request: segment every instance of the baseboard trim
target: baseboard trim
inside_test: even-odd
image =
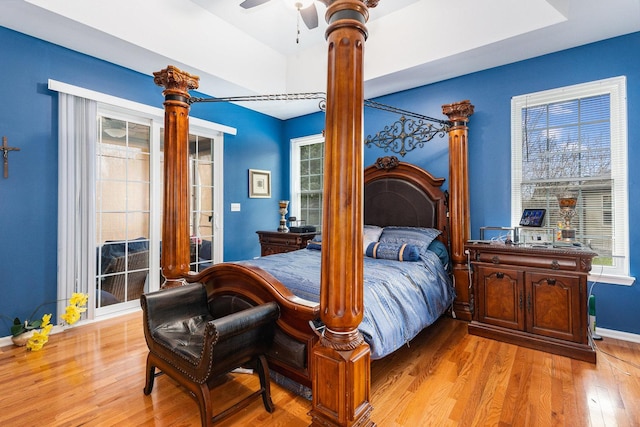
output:
[[[603,337],[607,337],[616,339],[626,341],[637,343],[640,343],[640,335],[626,332],[608,329],[596,327],[596,334]]]
[[[0,337],[0,348],[3,347],[11,345],[13,345],[13,343],[11,339],[11,336],[7,336],[5,337]]]

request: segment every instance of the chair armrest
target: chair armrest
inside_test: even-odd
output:
[[[206,328],[217,336],[217,340],[224,340],[234,336],[256,328],[279,318],[280,310],[276,302],[270,302],[227,315],[209,322],[213,329]]]

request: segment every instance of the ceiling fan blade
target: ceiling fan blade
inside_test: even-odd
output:
[[[311,5],[304,9],[300,9],[300,13],[303,20],[308,29],[315,29],[318,25],[318,16],[316,7],[314,2]]]
[[[239,5],[242,7],[246,9],[252,8],[263,4],[269,1],[270,0],[245,0]]]

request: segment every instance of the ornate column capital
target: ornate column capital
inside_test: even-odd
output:
[[[469,100],[464,100],[459,102],[450,104],[446,104],[442,106],[442,112],[449,117],[450,122],[468,122],[469,118],[474,112],[474,107]]]
[[[170,65],[168,67],[160,71],[153,73],[154,77],[154,83],[165,88],[164,95],[171,94],[171,93],[183,95],[189,98],[189,90],[197,89],[199,86],[199,77],[185,72],[174,66]]]

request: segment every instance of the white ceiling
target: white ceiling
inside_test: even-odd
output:
[[[0,25],[34,36],[149,75],[171,64],[200,77],[200,91],[210,96],[223,97],[324,91],[326,86],[325,6],[316,0],[320,25],[315,30],[308,30],[300,19],[300,42],[296,44],[297,12],[284,4],[284,0],[271,0],[266,4],[250,9],[239,8],[241,0],[0,0]],[[371,98],[640,30],[640,0],[380,0],[378,8],[372,8],[368,24],[369,36],[365,50],[365,97]],[[283,119],[317,111],[317,101],[245,102],[246,107]]]

